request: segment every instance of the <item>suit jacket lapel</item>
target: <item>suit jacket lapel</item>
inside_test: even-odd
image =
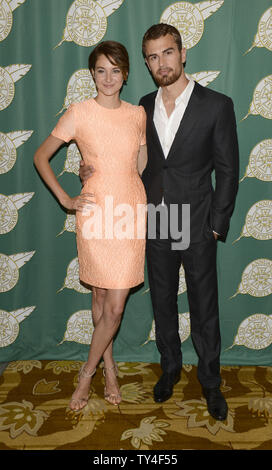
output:
[[[177,149],[184,141],[189,134],[193,128],[200,114],[200,102],[202,94],[202,87],[196,82],[189,101],[184,114],[177,131],[171,147],[167,156],[167,160],[174,155]]]

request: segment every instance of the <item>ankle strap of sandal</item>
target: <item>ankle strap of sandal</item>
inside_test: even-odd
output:
[[[95,374],[96,370],[96,368],[91,372],[86,371],[85,366],[86,366],[86,362],[82,367],[79,373],[80,376],[87,378],[87,377],[91,377]]]
[[[116,363],[113,363],[115,364],[111,367],[103,367],[103,374],[105,377],[106,371],[107,371],[115,369],[116,375],[118,372],[118,367]]]

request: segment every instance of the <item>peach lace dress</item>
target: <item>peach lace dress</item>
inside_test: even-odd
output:
[[[80,280],[92,286],[115,289],[128,288],[138,285],[144,281],[146,214],[146,196],[144,187],[137,170],[137,159],[140,145],[145,145],[145,137],[146,115],[142,106],[136,106],[121,100],[121,107],[114,109],[109,109],[99,105],[93,98],[83,102],[72,104],[62,116],[53,130],[52,135],[66,141],[75,140],[85,163],[93,166],[95,171],[82,188],[81,194],[88,192],[95,194],[92,199],[95,204],[91,210],[76,211],[76,233]]]

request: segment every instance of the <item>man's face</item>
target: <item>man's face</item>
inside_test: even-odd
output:
[[[172,35],[168,34],[166,35],[154,40],[150,40],[146,42],[146,48],[145,50],[146,56],[145,60],[152,75],[156,82],[160,86],[168,86],[176,82],[183,73],[183,64],[186,60],[186,50],[183,48],[180,52]]]

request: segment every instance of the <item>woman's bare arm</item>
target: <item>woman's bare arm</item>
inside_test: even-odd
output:
[[[89,193],[71,198],[64,190],[58,181],[49,163],[49,161],[57,150],[63,145],[64,141],[50,134],[44,141],[36,151],[34,155],[34,163],[40,175],[45,182],[55,195],[59,201],[65,208],[69,209],[73,209],[80,210],[86,207],[86,201],[91,202],[86,196],[93,196],[93,194]]]

